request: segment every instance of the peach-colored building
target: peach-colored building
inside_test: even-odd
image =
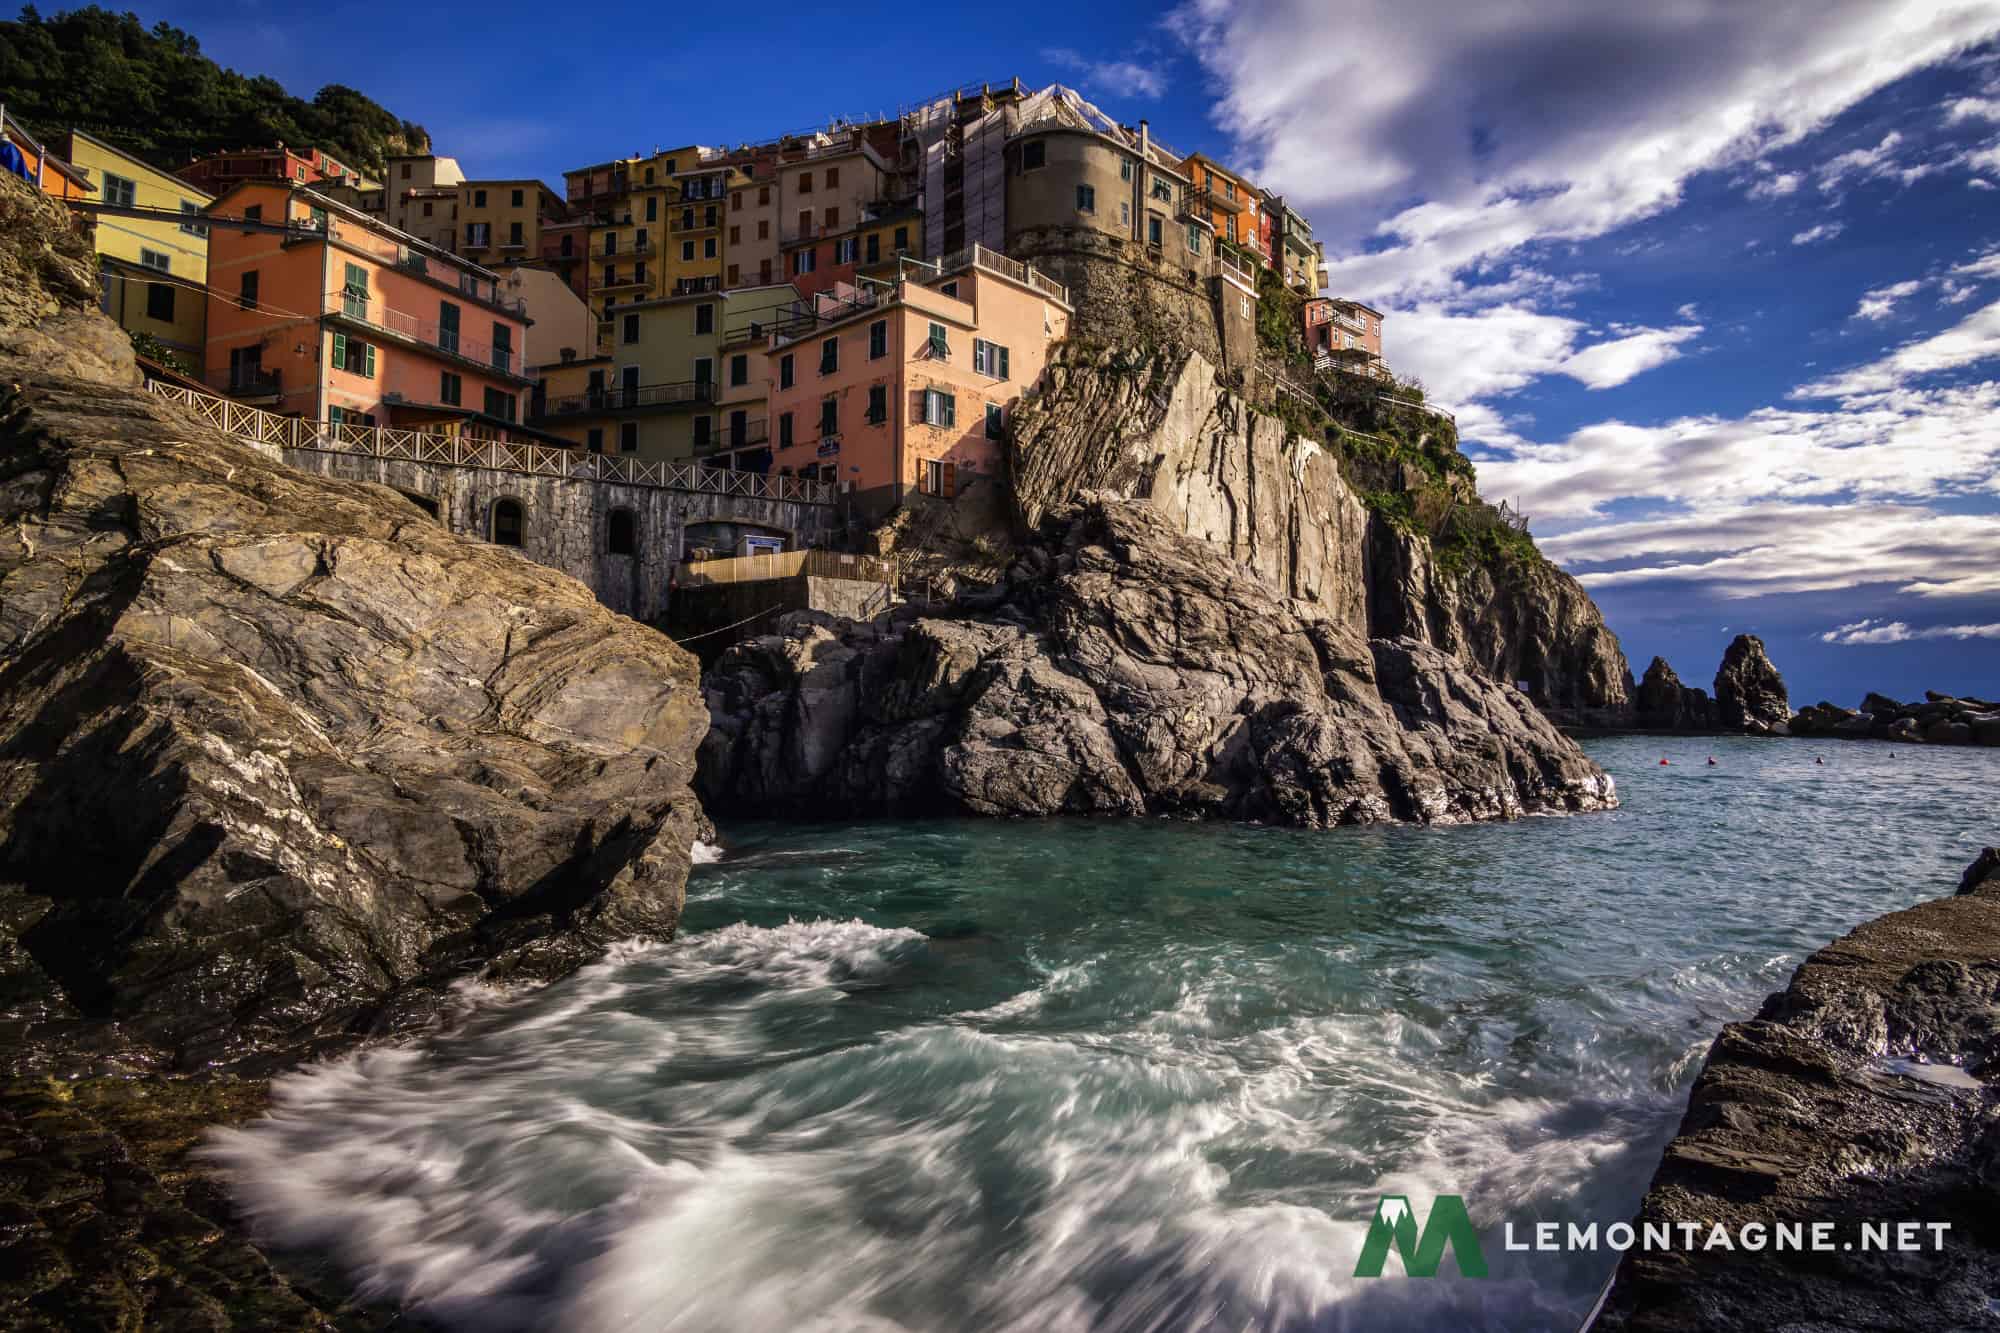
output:
[[[1322,368],[1336,367],[1378,376],[1385,372],[1382,363],[1382,314],[1375,309],[1357,301],[1327,297],[1313,297],[1304,303],[1302,314],[1305,339],[1309,351]]]
[[[454,421],[488,435],[543,437],[516,424],[531,381],[522,360],[528,317],[498,286],[495,274],[308,188],[274,181],[240,184],[210,206],[209,215],[263,223],[263,229],[212,228],[205,377],[214,388],[295,415],[342,424],[431,426]]]
[[[1011,406],[1042,375],[1050,343],[1067,335],[1071,311],[1066,289],[1032,268],[976,245],[928,271],[911,266],[906,280],[866,292],[846,285],[802,300],[771,342],[769,403],[773,464],[780,474],[840,481],[860,514],[886,513],[912,491],[952,496],[969,476],[996,476]]]

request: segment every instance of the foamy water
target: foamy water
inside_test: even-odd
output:
[[[1067,1329],[1572,1328],[1595,1296],[1611,1257],[1502,1253],[1499,1225],[1630,1216],[1714,1031],[1782,984],[1801,955],[1865,918],[1949,888],[1979,840],[2000,755],[1941,751],[1890,762],[1883,747],[1670,742],[1680,768],[1656,769],[1659,742],[1597,745],[1628,803],[1618,814],[1451,830],[1291,831],[1083,821],[730,829],[731,854],[697,873],[683,937],[668,946],[627,946],[566,982],[534,993],[468,993],[462,1026],[424,1044],[368,1052],[280,1079],[271,1116],[212,1145],[257,1228],[275,1244],[332,1259],[366,1295],[465,1329]],[[1462,1194],[1488,1238],[1489,1280],[1350,1277],[1377,1195]]]

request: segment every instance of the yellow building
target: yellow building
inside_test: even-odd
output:
[[[452,250],[484,266],[497,269],[539,258],[544,223],[563,221],[567,210],[553,191],[536,179],[516,180],[468,180],[457,185],[457,238]]]
[[[565,173],[567,204],[572,217],[587,220],[585,235],[588,303],[598,321],[599,349],[607,347],[617,308],[660,297],[667,291],[661,254],[667,223],[667,205],[671,194],[672,154],[621,159]]]
[[[208,232],[201,215],[213,196],[178,177],[80,131],[72,130],[50,147],[84,175],[96,198],[93,245],[100,258],[101,308],[130,333],[155,337],[198,374],[205,357]]]
[[[687,295],[721,288],[726,267],[726,234],[731,191],[750,183],[751,177],[740,168],[704,161],[717,155],[711,150],[689,147],[664,156],[663,164],[681,168],[674,173],[665,259],[666,296]]]
[[[543,369],[543,390],[530,414],[529,423],[609,454],[651,461],[708,460],[716,466],[755,466],[757,449],[766,446],[764,427],[768,375],[762,354],[772,325],[792,314],[798,293],[789,284],[727,291],[702,291],[613,306],[609,353]]]

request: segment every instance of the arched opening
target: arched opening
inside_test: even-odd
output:
[[[504,498],[495,502],[492,513],[492,541],[496,544],[518,548],[524,545],[524,510],[520,502],[513,499]]]
[[[439,500],[433,497],[410,491],[401,491],[403,496],[433,519],[441,519],[441,508]]]
[[[562,257],[571,257],[573,253],[573,235],[565,233],[561,238],[560,247],[560,253]]]
[[[632,510],[620,508],[612,511],[608,517],[607,552],[616,555],[636,556],[638,552],[637,525],[636,516]]]

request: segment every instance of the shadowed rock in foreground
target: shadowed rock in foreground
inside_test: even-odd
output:
[[[826,814],[1153,814],[1257,820],[1311,826],[1402,820],[1441,823],[1613,806],[1613,783],[1518,692],[1415,640],[1370,640],[1314,605],[1280,597],[1221,548],[1185,534],[1148,502],[1093,495],[1053,525],[1056,534],[1016,563],[1001,586],[938,615],[906,612],[860,627],[801,612],[779,633],[732,647],[705,679],[714,725],[701,750],[700,791],[714,813],[802,810]]]
[[[1645,1197],[1639,1222],[1721,1224],[1734,1236],[1745,1223],[1836,1223],[1832,1252],[1722,1251],[1631,1252],[1623,1262],[1597,1329],[1672,1333],[1756,1329],[1967,1329],[1991,1327],[2000,1290],[2000,889],[2000,852],[1989,848],[1967,872],[1958,893],[1871,921],[1808,959],[1753,1020],[1724,1028],[1691,1092],[1688,1112]],[[1926,1229],[1919,1252],[1865,1250],[1861,1222],[1949,1222],[1941,1249]]]

